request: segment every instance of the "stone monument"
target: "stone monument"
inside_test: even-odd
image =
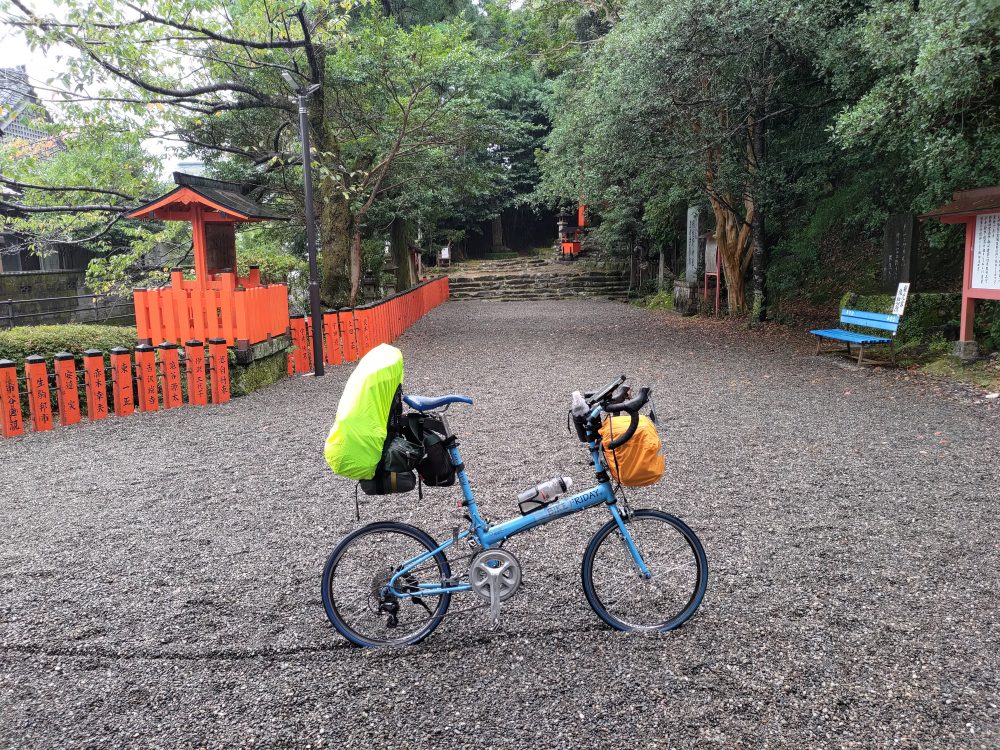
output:
[[[884,234],[881,279],[881,290],[886,293],[894,293],[900,283],[914,284],[917,268],[917,222],[914,214],[892,214],[887,221]]]

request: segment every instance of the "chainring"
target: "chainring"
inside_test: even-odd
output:
[[[473,591],[488,602],[494,600],[494,588],[496,591],[496,598],[500,601],[506,600],[518,590],[521,582],[521,567],[514,555],[504,549],[489,549],[481,552],[475,556],[469,570],[469,580]]]

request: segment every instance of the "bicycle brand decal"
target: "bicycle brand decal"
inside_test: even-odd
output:
[[[564,499],[554,504],[549,506],[542,511],[546,517],[558,516],[571,511],[580,510],[587,507],[595,501],[604,498],[604,489],[599,486],[588,491],[572,497]]]

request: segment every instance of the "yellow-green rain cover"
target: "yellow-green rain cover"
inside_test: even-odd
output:
[[[393,346],[381,344],[366,354],[360,361],[348,379],[338,405],[334,424],[326,441],[324,454],[327,462],[335,473],[356,480],[372,479],[382,455],[383,445],[387,435],[387,423],[394,394],[403,381],[403,360],[401,352]]]

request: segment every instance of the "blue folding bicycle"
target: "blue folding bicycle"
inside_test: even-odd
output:
[[[639,411],[649,400],[650,389],[645,387],[632,399],[622,376],[598,392],[585,394],[588,412],[577,421],[579,435],[589,446],[598,484],[522,516],[491,525],[483,519],[478,509],[453,435],[442,412],[452,403],[472,404],[470,397],[454,395],[437,397],[403,396],[403,400],[415,411],[433,413],[444,423],[448,448],[463,494],[469,527],[438,545],[425,531],[403,522],[379,521],[357,529],[342,540],[329,555],[322,578],[322,598],[328,616],[337,631],[353,644],[365,647],[404,646],[422,641],[441,623],[454,594],[470,592],[481,597],[479,606],[488,607],[495,625],[502,602],[514,594],[522,581],[520,563],[502,544],[512,536],[589,508],[604,504],[612,518],[591,537],[582,561],[583,590],[591,607],[605,623],[621,631],[662,632],[674,629],[686,622],[700,606],[707,587],[708,563],[702,544],[693,531],[680,519],[659,510],[630,508],[620,487],[614,489],[607,469],[599,435],[602,413],[630,415],[630,427],[607,447],[619,447],[636,432]],[[465,569],[454,574],[445,553],[459,553]]]

